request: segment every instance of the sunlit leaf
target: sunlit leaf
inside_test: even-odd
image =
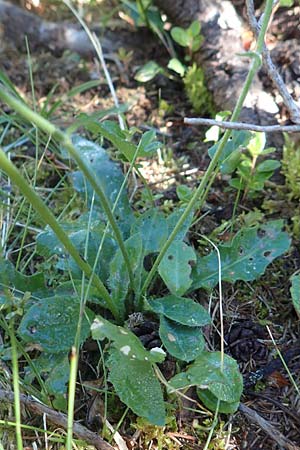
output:
[[[154,61],[149,61],[142,67],[141,67],[135,75],[135,80],[139,82],[147,82],[151,80],[157,75],[164,72],[164,69],[158,64]]]

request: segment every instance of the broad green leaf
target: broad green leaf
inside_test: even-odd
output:
[[[190,42],[190,37],[187,31],[184,29],[180,27],[173,27],[171,30],[171,35],[173,40],[181,46],[184,47],[188,47]]]
[[[73,141],[74,145],[80,152],[90,167],[93,171],[95,177],[99,183],[106,198],[112,209],[118,196],[124,180],[124,177],[119,165],[110,160],[106,152],[102,147],[79,136],[74,136]],[[128,228],[132,214],[126,190],[122,190],[114,211],[115,216],[124,228]],[[88,201],[88,205],[90,205],[94,196],[94,191],[83,175],[81,171],[74,171],[71,176],[75,189]],[[107,121],[101,124],[101,132],[105,138],[104,131],[105,127],[111,122]],[[95,196],[95,205],[102,210],[102,206],[98,198]],[[135,148],[132,143],[126,143],[125,138],[120,138],[124,146],[128,144],[133,145],[133,152]]]
[[[69,379],[69,363],[68,352],[60,353],[49,353],[43,352],[40,356],[32,361],[32,365],[35,367],[35,371],[42,375],[45,380],[44,383],[48,396],[50,394],[52,398],[52,403],[54,407],[60,410],[66,410],[67,406],[67,387]],[[26,383],[31,383],[35,377],[35,373],[29,365],[25,380]]]
[[[55,353],[59,353],[65,351],[69,351],[74,342],[76,333],[80,310],[80,305],[76,297],[58,296],[53,296],[39,301],[30,307],[22,319],[18,331],[19,335],[24,341],[37,344],[41,347],[43,351]],[[81,331],[80,342],[84,342],[90,332],[90,323],[93,319],[94,315],[92,311],[85,307],[85,313],[82,320],[82,327]]]
[[[61,224],[64,230],[68,235],[71,241],[81,255],[85,255],[85,251],[87,248],[87,262],[93,267],[97,256],[104,232],[105,226],[97,217],[99,213],[95,212],[90,221],[88,213],[84,215],[74,222],[68,222]],[[62,244],[51,229],[48,228],[37,236],[37,252],[44,257],[49,257],[55,255],[58,257],[57,268],[61,270],[70,270],[74,278],[81,279],[82,273],[76,263],[66,252]],[[107,233],[103,242],[100,254],[95,271],[100,277],[102,281],[106,281],[109,275],[109,265],[111,260],[117,249],[117,245],[114,239],[112,238],[111,233]]]
[[[178,297],[174,295],[170,295],[165,297],[148,300],[148,302],[152,310],[158,314],[161,314],[174,321],[182,325],[193,327],[203,326],[209,324],[211,320],[209,315],[205,308],[198,303],[194,302],[191,298]]]
[[[120,249],[118,249],[109,266],[110,276],[109,274],[108,284],[110,288],[112,297],[114,302],[123,316],[125,313],[125,301],[128,290],[129,280],[128,270],[124,260],[123,255]],[[140,233],[131,236],[125,243],[126,248],[131,267],[133,273],[135,278],[135,291],[137,295],[140,288],[142,264],[143,262],[143,247]]]
[[[37,291],[45,288],[45,284],[44,275],[41,273],[37,273],[31,276],[27,276],[17,271],[11,262],[7,260],[0,256],[0,305],[3,305],[10,301],[7,295],[8,294],[7,290],[9,291],[13,291],[14,296],[22,297],[25,292],[33,293]]]
[[[290,245],[290,239],[287,233],[281,231],[283,224],[283,220],[274,220],[263,225],[247,228],[243,228],[236,234],[231,242],[218,247],[220,253],[222,268],[222,280],[230,282],[234,282],[238,280],[249,281],[259,278],[264,272],[267,266],[277,257],[287,251]],[[192,289],[204,288],[211,289],[218,283],[218,260],[216,252],[212,251],[208,256],[198,258],[197,264],[193,272],[193,282]]]
[[[197,387],[196,391],[198,396],[205,406],[209,409],[213,411],[216,411],[218,403],[218,398],[212,394],[209,390],[205,390],[199,389]],[[221,413],[227,414],[231,414],[237,411],[240,402],[239,401],[230,403],[231,402],[228,402],[220,401],[218,411]]]
[[[222,152],[219,160],[220,168],[221,173],[226,174],[232,173],[237,167],[239,163],[241,154],[241,149],[247,146],[252,136],[251,132],[247,131],[233,131],[230,140],[226,144]],[[209,149],[208,152],[210,158],[213,158],[219,146],[219,141]]]
[[[184,76],[186,69],[186,68],[178,58],[172,58],[169,62],[167,68],[168,66],[168,69],[172,70],[177,73],[182,77]]]
[[[223,367],[222,371],[221,356],[221,352],[207,352],[203,351],[193,364],[190,365],[187,370],[174,376],[169,382],[170,385],[174,390],[181,389],[191,386],[196,386],[201,389],[210,391],[217,399],[230,403],[239,402],[243,387],[243,380],[238,368],[237,362],[232,358],[225,354],[224,353]]]
[[[131,234],[140,233],[142,237],[143,241],[144,255],[157,252],[161,249],[162,246],[165,242],[168,236],[168,227],[166,219],[162,213],[157,209],[153,208],[138,217],[132,226]]]
[[[159,273],[165,283],[172,294],[180,296],[184,294],[192,284],[191,273],[192,268],[191,266],[196,260],[194,249],[183,242],[174,240],[165,254],[158,268]]]
[[[181,360],[189,362],[197,358],[204,348],[205,342],[201,331],[199,327],[192,327],[181,325],[162,316],[161,315],[160,321],[159,334],[163,344],[167,350],[169,354]]]
[[[133,412],[139,416],[144,418],[154,425],[163,426],[165,423],[165,409],[163,395],[161,387],[155,375],[150,362],[130,359],[118,350],[112,349],[107,365],[110,370],[109,378],[122,402],[131,408]]]
[[[174,210],[166,219],[168,227],[168,230],[169,236],[174,229],[181,217],[185,209],[184,208],[180,208],[175,210]],[[193,210],[187,217],[183,224],[180,228],[178,232],[175,237],[176,240],[183,240],[187,233],[191,225],[193,218],[194,212],[193,214]]]
[[[290,291],[293,305],[298,316],[300,319],[300,274],[294,274],[294,275],[290,277],[291,285]]]
[[[164,73],[164,69],[158,64],[154,61],[149,61],[143,66],[138,70],[134,77],[136,81],[141,82],[147,82],[151,80],[157,75],[160,73]]]
[[[144,347],[138,337],[128,329],[115,325],[101,317],[96,317],[91,327],[92,337],[96,340],[102,340],[106,338],[112,341],[114,346],[128,359],[132,360],[147,361],[154,363],[162,362],[165,357],[165,352],[159,348],[155,348],[148,352]]]

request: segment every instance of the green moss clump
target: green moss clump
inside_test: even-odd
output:
[[[191,103],[195,112],[200,114],[209,114],[213,116],[215,113],[212,96],[208,90],[205,83],[205,78],[203,69],[200,66],[199,68],[195,62],[188,69],[183,79],[185,90],[189,100]]]

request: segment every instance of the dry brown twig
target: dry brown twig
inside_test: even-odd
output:
[[[285,449],[290,450],[300,450],[299,446],[296,445],[275,428],[275,427],[262,417],[255,411],[244,404],[240,403],[239,409],[250,421],[255,423],[269,436],[280,446]]]
[[[264,132],[268,133],[277,132],[290,132],[288,133],[300,132],[300,109],[299,107],[290,94],[283,80],[273,62],[271,58],[270,53],[266,45],[264,45],[262,56],[262,62],[269,77],[277,88],[289,113],[291,121],[298,125],[292,125],[282,126],[277,124],[268,126],[262,126],[253,124],[237,122],[232,122],[218,121],[201,118],[184,118],[184,123],[187,125],[206,125],[210,126],[215,125],[222,128],[229,129],[244,130]],[[246,0],[247,16],[248,16],[249,24],[255,36],[259,33],[262,16],[258,22],[255,16],[255,12],[253,0]],[[275,0],[274,7],[278,2]]]
[[[239,122],[235,122],[219,121],[211,119],[201,118],[184,118],[184,124],[189,125],[198,125],[217,126],[221,128],[227,129],[244,130],[264,132],[268,133],[277,132],[287,132],[291,133],[300,132],[300,125],[289,125],[283,126],[276,124],[277,125],[264,126],[247,123]]]
[[[300,124],[300,112],[299,108],[288,91],[288,90],[283,80],[273,62],[270,53],[265,43],[263,50],[262,57],[263,64],[267,72],[269,77],[277,88],[279,92],[283,99],[284,103],[286,107],[289,112],[291,121],[297,124]],[[250,27],[255,36],[257,37],[260,30],[260,22],[255,17],[255,11],[254,4],[253,0],[246,0],[246,6],[248,19]]]
[[[67,430],[68,423],[66,414],[61,413],[56,411],[41,403],[40,403],[30,396],[22,394],[20,396],[20,401],[23,405],[34,413],[38,415],[46,415],[49,420],[54,424]],[[98,450],[114,450],[114,447],[109,444],[104,440],[96,433],[89,430],[84,426],[76,422],[75,422],[73,426],[74,433],[78,438],[83,440],[92,445]],[[14,393],[11,391],[7,391],[0,388],[0,401],[3,402],[14,403]]]

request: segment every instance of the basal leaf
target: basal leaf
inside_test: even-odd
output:
[[[159,348],[155,348],[148,352],[144,347],[138,337],[128,329],[115,325],[101,317],[97,317],[92,324],[91,329],[93,339],[98,340],[96,339],[102,340],[106,338],[112,341],[114,346],[128,359],[132,360],[147,361],[154,363],[162,362],[165,357],[165,352]]]
[[[243,380],[238,368],[237,362],[226,354],[224,354],[224,360],[223,369],[222,371],[221,356],[221,352],[202,352],[195,362],[189,366],[187,370],[174,376],[169,382],[170,386],[175,389],[182,389],[191,386],[196,386],[200,389],[207,390],[220,400],[230,403],[239,402],[243,387]]]
[[[116,349],[112,349],[107,365],[110,369],[109,378],[122,402],[131,408],[133,412],[139,416],[144,418],[154,425],[163,426],[165,423],[165,407],[161,387],[154,373],[150,362],[137,360],[132,360]]]
[[[104,149],[96,144],[85,139],[79,136],[74,136],[73,142],[77,150],[79,150],[93,172],[102,189],[111,208],[112,208],[117,198],[123,182],[124,178],[123,174],[118,164],[109,159],[108,155]],[[128,228],[132,214],[126,190],[123,190],[120,195],[115,210],[115,216],[120,223],[124,228]],[[83,197],[87,199],[89,206],[95,193],[80,170],[72,173],[71,177],[75,188]],[[102,210],[101,201],[96,197],[95,200],[95,205]],[[101,126],[101,132],[104,132],[105,127],[103,123]]]
[[[161,314],[174,321],[180,324],[191,327],[197,327],[206,325],[210,323],[211,321],[209,314],[203,306],[189,298],[179,297],[175,295],[170,295],[165,297],[152,299],[148,300],[149,305],[154,312]]]
[[[234,130],[231,135],[231,139],[227,142],[223,150],[219,161],[220,165],[220,169],[221,173],[228,174],[233,172],[237,167],[239,163],[240,159],[241,152],[241,148],[247,147],[252,136],[252,133],[248,131],[236,131]],[[219,145],[219,141],[208,150],[209,157],[212,159],[217,150]]]
[[[287,251],[290,245],[290,239],[287,233],[281,231],[284,222],[280,220],[271,221],[263,225],[249,228],[243,228],[236,234],[231,243],[219,246],[222,266],[222,280],[232,282],[239,280],[249,281],[259,278],[264,272],[267,266],[277,257]],[[193,282],[192,289],[197,289],[201,287],[208,289],[213,288],[218,282],[218,261],[216,252],[212,251],[208,256],[198,258],[197,264],[193,272]]]
[[[88,263],[93,267],[101,244],[105,226],[98,218],[96,212],[90,221],[89,215],[85,214],[75,221],[61,224],[64,230],[68,235],[71,241],[81,255],[84,255],[86,250]],[[57,256],[57,268],[61,270],[70,270],[74,278],[81,278],[82,273],[76,263],[65,251],[62,244],[51,229],[48,228],[37,236],[37,252],[44,257]],[[105,283],[109,274],[109,265],[111,260],[117,249],[117,245],[110,233],[107,233],[103,242],[97,265],[95,271]]]
[[[152,253],[158,252],[166,240],[168,236],[168,226],[165,218],[163,214],[157,209],[153,208],[138,217],[132,226],[131,234],[140,233],[143,241],[144,255]]]
[[[169,236],[171,233],[174,229],[182,215],[184,211],[184,208],[180,208],[175,210],[168,216],[166,220],[167,221]],[[187,233],[191,225],[193,218],[193,212],[191,212],[188,216],[179,230],[175,238],[177,240],[183,240]]]
[[[47,394],[52,397],[52,403],[55,408],[61,410],[67,410],[67,386],[69,379],[69,363],[68,352],[60,353],[49,353],[43,352],[39,357],[32,361],[36,371],[45,379],[44,384]],[[34,373],[29,365],[29,378],[34,378]],[[25,383],[28,379],[28,372],[25,379]]]
[[[215,396],[208,390],[198,389],[197,387],[197,394],[200,399],[207,408],[213,411],[216,411],[218,403],[218,398]],[[231,414],[237,411],[240,402],[239,401],[230,403],[231,402],[227,402],[221,401],[219,403],[218,411],[221,413],[227,414]]]
[[[299,319],[300,317],[300,274],[294,274],[290,279],[291,283],[290,294],[291,292],[292,301],[293,305],[298,316]]]
[[[198,357],[201,352],[203,351],[205,343],[202,333],[199,327],[192,327],[181,325],[162,316],[161,315],[160,322],[159,335],[168,353],[177,358],[188,362],[193,360]]]
[[[129,282],[129,277],[127,268],[121,251],[119,248],[110,264],[109,269],[110,275],[108,281],[109,286],[111,290],[111,295],[121,314],[124,315],[125,311],[125,301],[128,290]],[[140,288],[141,274],[142,267],[143,247],[140,233],[133,235],[124,243],[127,251],[132,271],[133,271],[135,279],[135,291],[137,295]]]
[[[167,286],[171,293],[180,296],[184,294],[192,284],[191,273],[192,268],[191,266],[196,260],[194,249],[183,242],[174,240],[165,254],[160,264],[158,270],[160,275]]]
[[[45,282],[43,273],[38,273],[31,276],[27,276],[17,271],[11,262],[7,260],[0,256],[0,305],[4,305],[7,301],[7,290],[14,292],[14,296],[23,296],[24,293],[27,292],[33,293],[41,289],[45,289]]]
[[[74,342],[75,338],[80,310],[80,305],[76,297],[58,296],[53,296],[39,301],[30,307],[23,317],[18,330],[19,335],[24,341],[37,344],[46,352],[59,353],[65,351],[69,351]],[[93,319],[94,315],[92,311],[85,307],[85,313],[83,317],[80,341],[83,342],[88,336],[90,332],[90,323]]]

